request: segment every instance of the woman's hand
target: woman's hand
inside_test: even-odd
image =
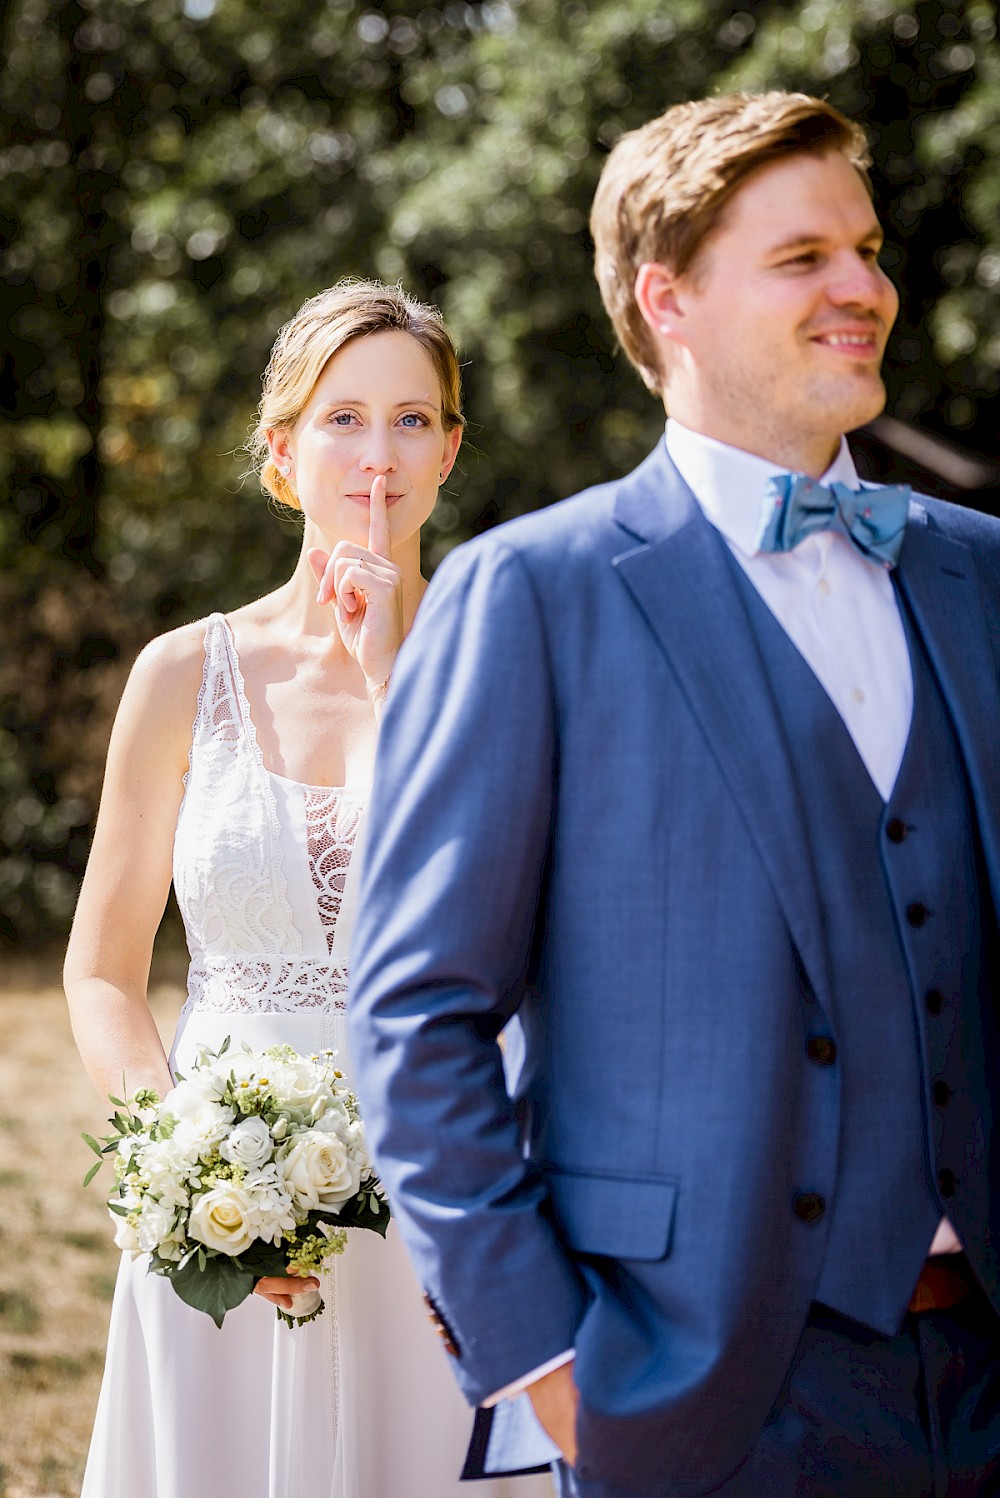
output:
[[[338,542],[330,554],[313,547],[307,557],[319,583],[317,602],[333,603],[335,619],[344,645],[363,670],[371,693],[387,681],[405,633],[401,571],[391,559],[390,534],[386,502],[387,478],[379,474],[372,481],[368,548],[363,548],[346,541]]]
[[[319,1280],[315,1276],[295,1277],[264,1276],[255,1284],[253,1293],[260,1296],[287,1313],[293,1312],[294,1308],[293,1296],[298,1295],[310,1290],[319,1290]]]

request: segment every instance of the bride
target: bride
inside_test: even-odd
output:
[[[460,375],[454,349],[437,311],[375,282],[344,281],[308,301],[278,336],[267,371],[253,444],[264,489],[305,516],[302,552],[291,578],[275,592],[232,612],[175,630],[145,648],[130,676],[112,735],[102,806],[67,955],[65,977],[74,1030],[85,1065],[102,1098],[124,1086],[167,1093],[202,1045],[288,1043],[307,1054],[331,1047],[349,1075],[343,1028],[347,981],[344,926],[337,928],[374,754],[378,720],[395,658],[426,586],[419,569],[419,536],[461,442]],[[289,1330],[274,1313],[317,1280],[264,1279],[221,1328],[180,1300],[166,1280],[146,1273],[146,1259],[123,1256],[113,1305],[106,1368],[81,1498],[194,1498],[227,1490],[248,1498],[455,1498],[472,1419],[450,1375],[392,1225],[387,1239],[357,1231],[320,1286],[327,1308],[316,1321]],[[172,877],[191,952],[187,997],[168,1060],[146,1002],[150,954]],[[482,1498],[541,1498],[553,1491],[548,1476],[479,1484]]]

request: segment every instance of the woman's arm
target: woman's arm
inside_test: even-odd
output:
[[[204,659],[203,624],[180,629],[145,647],[129,677],[111,736],[104,787],[94,841],[72,929],[63,975],[74,1034],[88,1074],[102,1098],[148,1086],[163,1095],[173,1085],[166,1058],[146,997],[152,946],[170,888],[173,842]]]

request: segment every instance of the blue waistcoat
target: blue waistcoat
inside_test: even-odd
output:
[[[735,563],[776,709],[791,749],[824,914],[836,1009],[827,1017],[816,1005],[809,1052],[816,1064],[841,1070],[841,1121],[837,1188],[829,1203],[817,1196],[811,1210],[829,1213],[828,1244],[815,1299],[887,1335],[897,1332],[942,1213],[950,1216],[988,1293],[998,1305],[996,1255],[989,1242],[988,1140],[984,1137],[983,1100],[991,1095],[999,1055],[994,996],[987,991],[985,949],[993,941],[994,915],[982,869],[975,818],[955,734],[922,641],[898,589],[897,597],[907,633],[914,687],[912,720],[903,760],[888,803],[883,802],[837,710],[807,664]]]

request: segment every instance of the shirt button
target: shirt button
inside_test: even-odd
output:
[[[820,593],[825,596],[829,595],[831,591],[831,585],[825,577],[819,579],[817,583],[817,588]]]
[[[857,703],[862,704],[865,702],[866,698],[865,692],[859,687],[853,688],[852,696]]]
[[[913,902],[907,907],[906,914],[907,921],[912,927],[919,928],[923,926],[926,922],[930,913],[927,907],[921,902]]]
[[[925,995],[925,1005],[929,1013],[935,1016],[940,1015],[945,1006],[945,1000],[944,996],[940,990],[936,988],[930,988]]]
[[[813,1223],[821,1218],[825,1210],[825,1200],[820,1194],[812,1192],[802,1192],[795,1195],[793,1199],[793,1211],[797,1218],[804,1223]]]
[[[933,1098],[936,1105],[943,1108],[949,1103],[952,1095],[952,1089],[944,1080],[940,1079],[934,1082],[933,1091]]]
[[[903,842],[907,836],[908,830],[907,825],[900,819],[895,817],[890,819],[886,826],[886,834],[890,842],[894,844],[898,844]]]
[[[953,1171],[947,1168],[943,1168],[938,1171],[938,1184],[941,1197],[950,1198],[954,1196],[957,1186],[957,1179]]]

